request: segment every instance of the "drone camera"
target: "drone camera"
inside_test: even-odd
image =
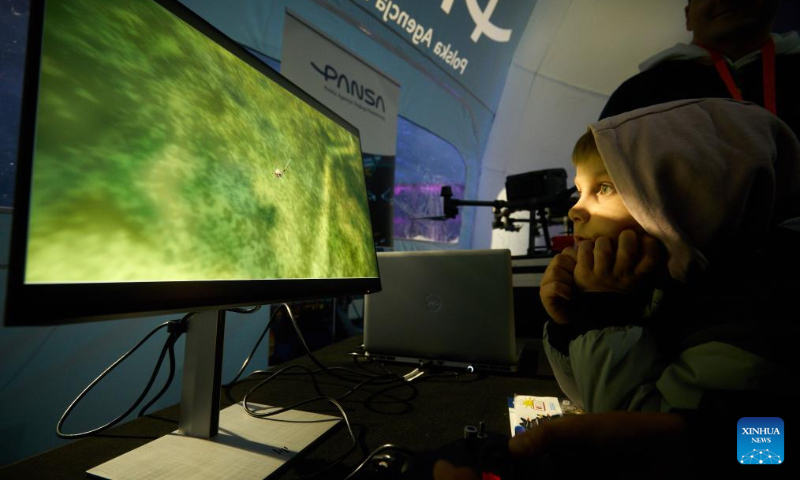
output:
[[[506,181],[506,194],[508,201],[529,200],[544,197],[550,197],[559,194],[567,189],[567,173],[565,169],[561,168],[548,169],[507,176]]]

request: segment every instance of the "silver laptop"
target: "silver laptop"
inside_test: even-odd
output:
[[[449,250],[445,251],[378,252],[378,260],[382,291],[365,296],[364,345],[367,355],[378,360],[458,367],[468,367],[488,371],[516,371],[519,354],[516,345],[514,324],[511,255],[510,250]]]

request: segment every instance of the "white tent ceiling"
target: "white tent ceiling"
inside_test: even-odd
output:
[[[608,97],[621,82],[638,72],[638,65],[651,56],[680,42],[688,42],[692,37],[686,30],[683,10],[687,0],[538,0],[511,66],[483,160],[478,196],[482,200],[504,198],[505,179],[507,175],[549,168],[566,168],[572,179],[570,156],[574,143],[591,122],[596,121]],[[510,248],[515,255],[524,254],[528,246],[527,227],[516,233],[491,230],[491,210],[485,207],[476,213],[472,248]]]

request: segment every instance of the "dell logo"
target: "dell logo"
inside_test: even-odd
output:
[[[367,88],[356,80],[348,78],[345,74],[340,74],[333,66],[326,64],[324,69],[317,66],[314,62],[310,62],[312,67],[321,75],[325,78],[326,83],[330,80],[334,81],[338,89],[341,91],[343,87],[347,94],[376,109],[380,107],[382,112],[385,112],[385,106],[383,98],[375,93],[372,89]]]
[[[435,313],[441,310],[442,306],[442,300],[440,296],[435,294],[430,294],[425,297],[425,307],[428,312]]]
[[[509,42],[513,30],[500,28],[491,22],[491,17],[496,7],[499,0],[489,0],[485,9],[482,10],[477,0],[465,0],[469,13],[475,24],[475,28],[472,33],[471,38],[473,42],[477,43],[482,34],[497,42]],[[449,15],[455,0],[442,0],[441,9]]]

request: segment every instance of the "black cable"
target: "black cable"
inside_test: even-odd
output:
[[[299,340],[309,358],[318,366],[320,370],[313,371],[305,367],[295,366],[286,367],[276,372],[252,372],[271,374],[252,388],[246,396],[261,388],[279,375],[292,368],[301,368],[311,375],[315,390],[320,396],[324,396],[313,374],[323,372],[349,382],[356,382],[357,380],[336,374],[335,371],[343,371],[350,374],[357,375],[362,378],[367,377],[349,390],[341,399],[345,398],[366,384],[383,380],[389,383],[396,381],[405,382],[409,381],[403,376],[392,372],[382,364],[378,363],[386,372],[386,374],[378,374],[373,372],[365,373],[342,367],[327,367],[316,358],[310,350],[288,304],[282,303],[273,313],[265,329],[237,375],[233,380],[224,386],[229,386],[237,380],[246,367],[255,351],[265,335],[280,308],[284,308],[288,314]]]
[[[191,314],[188,314],[180,320],[174,321],[169,321],[161,324],[152,330],[137,344],[113,363],[88,385],[73,401],[67,408],[59,420],[56,427],[56,435],[61,438],[68,439],[82,438],[107,430],[121,421],[137,408],[146,396],[156,379],[162,363],[168,350],[167,346],[171,341],[173,335],[181,335],[171,332],[161,353],[148,382],[143,391],[138,398],[126,412],[102,426],[83,432],[71,434],[62,432],[61,428],[69,415],[75,407],[100,381],[120,364],[137,350],[152,336],[161,329],[166,327],[170,328],[176,324],[183,326],[175,331],[183,331],[187,320]]]
[[[244,361],[238,372],[232,380],[222,385],[226,388],[232,386],[241,376],[251,361],[257,349],[268,332],[271,325],[281,308],[285,308],[301,343],[306,353],[319,368],[323,371],[328,371],[333,369],[340,370],[363,377],[371,375],[364,373],[351,370],[341,367],[327,367],[317,360],[310,350],[294,317],[288,304],[283,303],[273,312],[269,320],[250,353]],[[356,380],[333,374],[337,378],[349,381],[356,381]],[[266,372],[260,371],[251,372],[251,374]]]
[[[393,373],[381,362],[374,360],[373,358],[366,355],[362,355],[354,354],[353,357],[354,362],[357,366],[361,366],[363,369],[363,363],[359,363],[358,360],[360,358],[366,359],[367,363],[373,363],[378,365],[382,370],[388,374],[392,374]]]
[[[470,375],[468,374],[474,375],[477,380],[478,372],[461,372],[457,371],[455,372],[428,373],[425,375],[420,377],[419,381],[427,380],[433,378],[445,377],[446,378],[458,378],[465,374]]]
[[[167,378],[162,388],[139,412],[138,417],[142,417],[148,409],[160,399],[170,386],[174,378],[175,370],[175,357],[174,346],[180,336],[181,335],[171,332],[164,348],[168,348],[170,370]]]
[[[334,405],[340,412],[344,421],[352,442],[352,444],[347,451],[329,464],[321,469],[311,474],[300,478],[312,478],[326,472],[343,461],[349,454],[357,448],[358,442],[354,433],[350,422],[343,407],[333,398],[322,396],[309,399],[296,403],[287,407],[278,407],[267,412],[260,413],[256,410],[251,410],[248,405],[247,399],[249,392],[244,398],[242,402],[245,411],[251,416],[258,418],[267,418],[296,408],[303,405],[319,401],[326,401]]]
[[[322,392],[316,380],[315,373],[318,373],[302,365],[289,365],[271,373],[271,375],[254,386],[248,392],[244,397],[244,400],[254,392],[273,380],[286,371],[293,369],[300,369],[305,370],[305,373],[310,375],[315,390],[320,397],[326,396]]]
[[[272,373],[269,377],[263,380],[250,389],[244,398],[246,399],[256,391],[260,389],[273,380],[287,371],[293,369],[298,369],[305,370],[305,374],[310,375],[315,390],[320,397],[329,398],[322,392],[316,379],[315,374],[324,372],[329,373],[322,370],[314,371],[302,365],[290,365]],[[388,384],[394,382],[405,382],[404,378],[396,374],[378,375],[367,379],[350,388],[347,392],[335,398],[336,400],[341,401],[369,383],[379,383]],[[343,367],[333,367],[328,369],[338,368],[341,369]]]
[[[260,375],[264,375],[276,373],[275,371],[271,371],[268,369],[266,370],[255,370],[251,372],[249,376]],[[328,370],[341,370],[348,371],[349,369],[342,367],[327,367]],[[304,375],[308,373],[288,373],[284,372],[283,375]],[[312,370],[313,374],[322,373],[326,370],[320,369]],[[376,376],[381,376],[381,374],[373,374]],[[396,375],[390,371],[389,374]]]
[[[391,380],[383,383],[391,383],[394,381],[398,381],[402,383],[407,382],[403,377],[396,374],[388,374],[386,375],[381,375],[367,379],[353,387],[344,394],[336,398],[340,401],[347,397],[356,391],[360,388],[369,383],[377,382],[377,380],[384,379]]]
[[[240,370],[234,379],[226,385],[230,385],[238,380],[256,349],[268,330],[272,321],[280,308],[285,308],[306,354],[319,369],[315,371],[302,365],[291,365],[272,372],[257,371],[252,373],[262,373],[270,375],[253,386],[243,398],[242,405],[248,415],[259,418],[264,418],[284,412],[306,404],[323,400],[332,403],[341,413],[353,443],[348,451],[323,468],[303,478],[310,478],[315,477],[329,470],[340,463],[357,447],[358,443],[346,414],[344,410],[338,402],[346,398],[361,388],[371,383],[387,384],[399,382],[398,386],[411,383],[404,376],[396,374],[390,371],[382,364],[377,362],[388,373],[378,374],[373,372],[367,373],[356,371],[342,367],[327,367],[318,360],[310,350],[288,304],[283,303],[276,309],[261,336]],[[259,413],[248,406],[248,399],[252,394],[279,376],[284,374],[293,369],[304,370],[303,374],[310,374],[315,391],[320,396],[299,402],[287,407],[277,407],[267,412]],[[323,372],[348,382],[356,382],[356,380],[336,373],[338,371],[343,371],[349,374],[358,376],[362,380],[336,399],[324,395],[318,383],[315,375]],[[409,451],[390,444],[386,444],[372,452],[347,478],[351,478],[357,472],[380,451],[392,449],[408,452]]]
[[[342,367],[328,367],[321,363],[313,354],[310,350],[288,304],[282,303],[274,313],[259,341],[260,342],[269,327],[269,324],[280,309],[284,308],[288,314],[299,340],[304,349],[306,354],[322,371],[340,379],[351,382],[355,382],[356,380],[335,374],[333,370],[341,370],[348,373],[371,379],[379,378],[396,377],[401,380],[406,381],[405,377],[394,373],[389,370],[381,363],[377,362],[384,370],[387,374],[377,374],[373,372],[365,373]],[[449,372],[433,374],[429,373],[421,378],[446,377],[459,377],[463,372]],[[249,392],[252,392],[270,381],[274,375],[260,383]],[[321,393],[315,379],[313,379],[313,373],[320,373],[309,370],[307,371],[312,374],[312,380],[318,393]],[[352,391],[358,388],[364,384],[370,383],[370,380],[360,382]],[[353,360],[357,363],[356,356]],[[244,368],[244,364],[240,373]]]
[[[246,308],[239,308],[229,309],[228,311],[236,313],[245,314],[250,314],[254,313],[258,311],[262,308],[262,305],[256,305],[248,309]]]
[[[290,307],[287,303],[281,303],[273,312],[265,328],[248,356],[244,361],[240,369],[232,380],[222,385],[227,388],[233,385],[241,376],[253,357],[258,347],[263,340],[276,316],[283,307],[289,316],[291,323],[306,354],[321,370],[331,374],[335,377],[345,381],[354,382],[361,381],[332,373],[331,370],[340,370],[349,374],[356,375],[360,377],[370,377],[378,374],[372,373],[365,373],[341,367],[328,367],[322,364],[313,354],[310,350],[307,344],[296,320],[294,317]],[[258,373],[269,373],[262,371],[255,371],[250,374]],[[391,374],[388,370],[384,366],[384,370]]]
[[[264,418],[278,414],[312,402],[325,401],[332,403],[340,412],[348,430],[352,443],[351,447],[344,453],[325,467],[303,478],[310,478],[318,476],[326,472],[343,461],[351,452],[357,448],[358,442],[353,432],[352,427],[344,410],[338,402],[346,398],[361,388],[371,383],[387,384],[395,382],[408,383],[404,377],[386,370],[387,374],[364,373],[341,367],[328,367],[321,363],[311,352],[294,317],[288,304],[283,303],[276,310],[253,350],[235,378],[226,385],[229,385],[236,381],[243,371],[269,327],[280,308],[285,308],[300,342],[309,358],[320,368],[316,371],[301,365],[291,365],[272,372],[252,372],[256,373],[265,373],[269,376],[253,386],[243,398],[242,405],[246,412],[253,417]],[[252,394],[279,376],[284,374],[293,369],[300,369],[305,374],[310,374],[315,391],[320,396],[299,402],[287,407],[277,407],[267,412],[259,413],[248,406],[248,400]],[[357,380],[335,373],[341,370],[352,375],[357,375],[362,380],[336,399],[324,395],[318,383],[315,375],[323,372],[340,379],[353,383]]]
[[[357,381],[331,372],[330,369],[319,361],[310,350],[297,323],[296,319],[294,317],[288,304],[284,303],[279,306],[285,308],[288,314],[293,326],[304,349],[306,354],[319,368],[329,373],[333,376],[340,379],[348,381]],[[353,370],[347,369],[343,369],[348,373],[362,377],[375,375],[373,374],[367,374]]]
[[[232,386],[239,378],[243,373],[251,361],[256,351],[263,339],[267,334],[272,323],[279,309],[276,309],[272,314],[267,324],[254,346],[249,355],[247,356],[238,372],[232,380],[221,385],[225,388]],[[251,311],[247,313],[252,313],[256,310]]]
[[[374,450],[346,477],[342,480],[348,480],[352,478],[366,465],[379,453],[383,451],[390,450],[398,451],[405,454],[409,456],[413,456],[414,452],[408,449],[391,444],[384,444]]]

